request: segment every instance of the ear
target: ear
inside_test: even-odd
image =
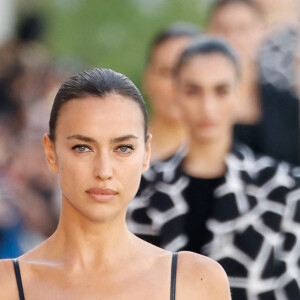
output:
[[[152,134],[148,134],[147,136],[146,145],[145,153],[144,157],[142,173],[143,171],[143,173],[148,170],[150,164],[151,154],[151,146],[152,138]]]
[[[58,167],[54,144],[52,140],[50,138],[48,134],[45,134],[43,140],[44,144],[44,148],[46,159],[46,160],[48,167],[52,172],[57,173],[58,171]]]

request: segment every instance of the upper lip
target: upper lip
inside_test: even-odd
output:
[[[95,187],[90,189],[89,188],[86,192],[91,194],[108,195],[113,195],[117,194],[117,191],[114,190],[109,188],[103,188]]]

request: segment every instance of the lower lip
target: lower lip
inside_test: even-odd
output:
[[[89,196],[98,202],[104,203],[109,202],[113,200],[115,198],[116,194],[101,194],[87,193]]]

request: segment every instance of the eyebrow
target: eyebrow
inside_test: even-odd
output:
[[[232,85],[228,82],[223,82],[218,84],[214,87],[219,88],[229,87]]]
[[[202,89],[203,87],[204,86],[191,81],[185,81],[184,83],[183,81],[184,86],[190,88],[195,88]],[[226,87],[230,87],[231,86],[230,82],[226,81],[221,81],[223,82],[220,82],[215,85],[214,84],[214,88]]]
[[[68,136],[67,139],[70,140],[75,139],[80,140],[85,142],[96,143],[96,140],[92,138],[77,134],[76,135]],[[113,143],[121,142],[132,139],[138,139],[138,137],[132,134],[128,134],[128,135],[123,136],[111,139],[110,142]]]

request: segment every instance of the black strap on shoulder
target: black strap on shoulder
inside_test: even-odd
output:
[[[20,300],[25,300],[23,288],[21,276],[19,265],[19,263],[17,259],[13,259],[12,262],[13,260],[14,269],[17,283],[19,295]]]
[[[176,284],[176,279],[177,267],[177,263],[178,253],[176,252],[175,251],[172,255],[171,273],[171,294],[170,298],[171,300],[175,300]]]

